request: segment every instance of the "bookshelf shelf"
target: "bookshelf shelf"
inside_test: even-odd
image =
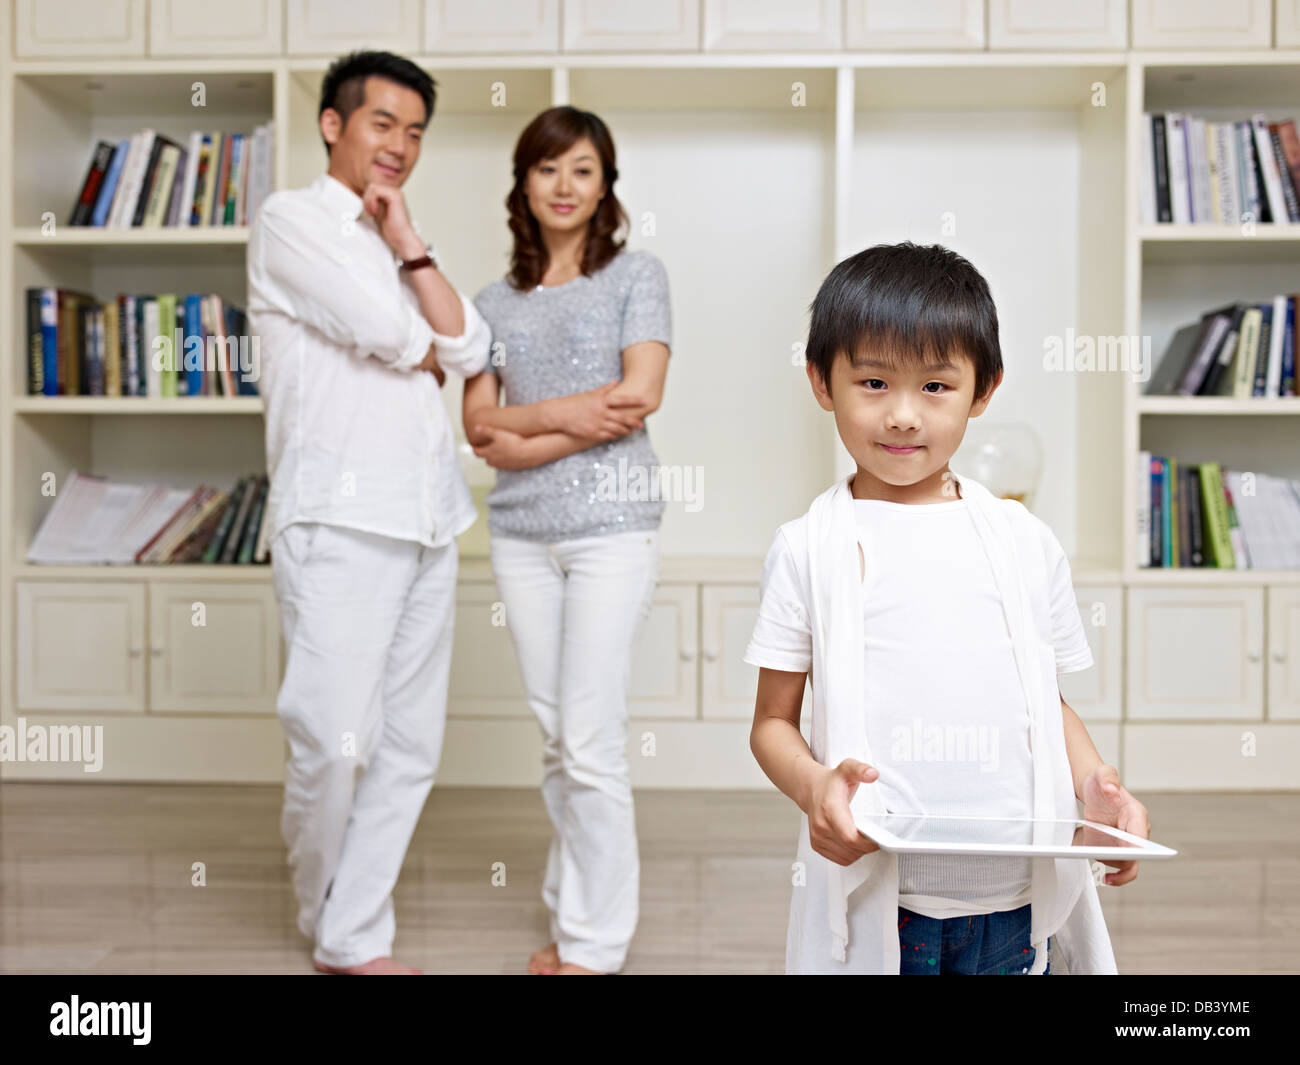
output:
[[[33,564],[20,560],[13,565],[14,575],[19,579],[38,577],[53,580],[89,580],[192,581],[271,582],[271,569],[269,565],[240,565],[188,564],[160,565],[139,564],[75,566]]]
[[[248,226],[212,227],[146,227],[126,229],[101,227],[79,227],[59,225],[54,234],[44,234],[39,227],[18,227],[13,232],[13,241],[16,246],[31,247],[148,247],[160,245],[177,245],[189,247],[200,247],[208,245],[246,245],[248,240]]]
[[[194,415],[259,415],[264,412],[261,397],[177,397],[173,398],[64,396],[56,397],[27,396],[15,398],[13,406],[16,413],[49,415],[100,414],[183,416]]]
[[[1166,415],[1181,416],[1226,415],[1248,416],[1263,415],[1300,415],[1300,397],[1237,399],[1225,397],[1212,397],[1142,396],[1137,400],[1136,409],[1140,415]]]

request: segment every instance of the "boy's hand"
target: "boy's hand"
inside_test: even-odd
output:
[[[814,785],[811,793],[808,812],[811,844],[815,852],[842,866],[848,866],[863,855],[880,849],[876,843],[858,831],[848,804],[861,783],[873,783],[880,775],[874,767],[852,759],[846,759],[833,769],[825,769]]]
[[[1084,807],[1083,818],[1099,824],[1108,825],[1149,840],[1149,822],[1147,809],[1122,786],[1116,767],[1104,764],[1094,769],[1084,781],[1082,792]],[[1138,861],[1103,861],[1115,870],[1104,877],[1106,885],[1118,886],[1130,882],[1138,875]]]

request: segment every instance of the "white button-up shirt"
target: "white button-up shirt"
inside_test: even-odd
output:
[[[441,368],[466,378],[482,371],[487,364],[491,331],[473,303],[460,292],[465,331],[455,338],[437,333],[423,316],[414,288],[398,275],[398,262],[356,193],[326,173],[304,189],[279,191],[266,198],[251,227],[248,250],[248,311],[251,331],[260,337],[261,379],[270,488],[265,519],[271,537],[293,522],[317,522],[345,526],[435,547],[446,544],[473,524],[477,513],[457,460],[452,430],[436,379],[430,372],[416,369],[434,343]]]

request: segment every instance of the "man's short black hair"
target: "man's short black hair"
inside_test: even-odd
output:
[[[329,107],[338,112],[345,127],[351,114],[365,102],[365,80],[373,76],[380,77],[411,89],[419,94],[425,105],[425,122],[430,121],[433,115],[436,92],[436,81],[412,60],[384,51],[357,51],[336,59],[329,67],[322,81],[318,118]],[[326,143],[327,154],[330,146]]]
[[[902,243],[870,246],[837,264],[819,288],[812,304],[806,358],[816,369],[829,389],[832,364],[842,351],[852,362],[869,355],[891,366],[928,364],[934,358],[969,356],[975,367],[975,397],[980,399],[992,387],[1002,369],[997,313],[987,282],[968,260],[943,246]]]

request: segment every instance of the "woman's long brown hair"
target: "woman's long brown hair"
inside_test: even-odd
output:
[[[549,263],[548,252],[541,238],[539,224],[529,208],[524,189],[530,171],[535,165],[563,154],[583,137],[588,138],[594,146],[601,162],[605,186],[605,195],[590,220],[581,265],[581,274],[589,276],[603,267],[623,248],[626,239],[617,232],[629,222],[625,211],[614,194],[613,187],[618,175],[613,140],[605,123],[596,114],[565,105],[551,108],[538,114],[521,133],[513,153],[514,186],[506,198],[508,222],[514,241],[507,281],[517,290],[526,292],[539,285]]]

